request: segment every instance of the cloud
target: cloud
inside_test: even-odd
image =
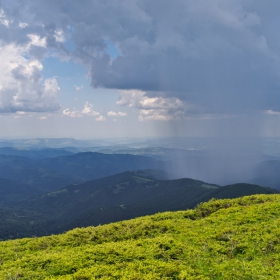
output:
[[[28,34],[27,36],[30,40],[30,44],[29,42],[28,46],[32,46],[30,45],[41,47],[46,48],[46,40],[45,36],[44,38],[39,38],[41,37],[35,34]]]
[[[75,1],[13,1],[14,5],[2,7],[0,18],[0,34],[5,42],[22,44],[28,39],[27,34],[36,34],[41,41],[45,38],[46,46],[39,46],[33,43],[33,48],[40,48],[57,51],[62,55],[66,55],[88,67],[92,86],[125,90],[136,89],[143,92],[154,92],[154,97],[134,96],[133,104],[122,99],[123,105],[149,111],[148,115],[143,111],[142,115],[147,117],[154,110],[168,110],[168,115],[171,109],[163,107],[162,102],[173,99],[202,108],[204,113],[243,113],[248,114],[257,110],[280,110],[279,80],[280,66],[280,40],[277,35],[280,22],[278,14],[280,3],[275,1],[269,4],[265,1],[237,0],[219,0],[205,1],[179,0],[175,3],[167,0],[148,1],[144,0],[116,0],[108,1],[84,0],[82,5]],[[108,52],[108,42],[121,53],[113,59]],[[68,50],[64,43],[68,40],[73,42],[74,49]],[[23,29],[19,27],[20,22],[27,24]],[[38,49],[34,57],[41,57]],[[172,100],[171,104],[180,111]]]
[[[0,10],[0,23],[5,26],[8,27],[9,25],[9,20],[7,19],[5,14],[3,10],[1,8]]]
[[[86,102],[82,111],[80,112],[83,114],[89,116],[98,116],[100,113],[93,110],[93,105],[87,101]]]
[[[118,112],[110,111],[106,114],[109,116],[118,116],[123,117],[127,116],[127,113],[123,112]]]
[[[13,113],[19,111],[39,112],[50,111],[57,111],[60,107],[58,99],[60,94],[60,90],[56,78],[51,78],[43,80],[41,73],[43,66],[39,60],[25,57],[28,50],[33,43],[29,43],[24,47],[20,47],[12,44],[8,45],[2,45],[0,40],[0,70],[1,74],[0,79],[0,112],[5,113]]]
[[[119,105],[139,108],[140,109],[171,109],[169,110],[183,108],[184,106],[182,101],[177,98],[150,97],[146,96],[146,92],[138,90],[119,90],[119,93],[120,97],[118,102],[116,103]]]
[[[110,111],[106,114],[109,116],[117,116],[118,114],[118,113],[111,111]]]
[[[79,117],[83,117],[84,115],[79,111],[74,108],[72,109],[74,110],[70,110],[69,108],[63,110],[63,115],[69,117],[75,118]]]
[[[79,91],[83,89],[83,85],[79,86],[76,86],[75,84],[75,88],[78,92]]]
[[[97,119],[96,117],[96,121],[106,121],[106,118],[100,115]]]
[[[149,110],[140,110],[140,113],[138,119],[140,121],[158,120],[159,121],[167,121],[182,118],[180,117],[184,114],[183,113],[182,111],[176,111],[175,114],[171,114],[165,109],[151,109]]]
[[[184,116],[185,107],[183,102],[177,98],[152,97],[148,97],[145,92],[138,90],[119,90],[119,100],[117,103],[118,105],[132,107],[140,109],[140,113],[138,118],[140,121],[147,120],[162,120],[166,121],[180,118]]]
[[[63,110],[63,115],[66,116],[74,118],[78,118],[86,116],[98,116],[101,114],[98,112],[93,110],[93,105],[87,101],[86,102],[84,106],[83,110],[80,111],[74,108],[71,110],[68,108]]]
[[[272,115],[280,115],[280,112],[279,111],[267,110],[266,109],[265,114]]]
[[[24,22],[19,22],[19,26],[20,28],[24,28],[28,26],[28,24]]]
[[[63,30],[59,29],[55,29],[57,30],[54,30],[54,37],[56,41],[56,42],[63,43],[65,40],[65,38]]]
[[[43,79],[42,74],[43,66],[40,60],[47,54],[47,40],[42,28],[31,26],[23,20],[19,19],[10,11],[0,7],[0,70],[1,74],[0,79],[0,113],[14,113],[18,111],[27,112],[42,112],[55,111],[61,108],[58,98],[60,94],[60,90],[56,78]]]

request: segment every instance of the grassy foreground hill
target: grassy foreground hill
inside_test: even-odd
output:
[[[280,195],[255,195],[234,199],[214,200],[201,204],[193,210],[173,212],[167,212],[154,215],[97,227],[79,228],[70,231],[64,234],[37,238],[29,238],[0,242],[0,279],[73,279],[77,280],[98,279],[222,279],[280,279]]]

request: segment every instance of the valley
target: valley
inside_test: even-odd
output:
[[[0,208],[2,212],[0,230],[0,236],[1,240],[23,237],[40,236],[60,233],[78,227],[95,226],[152,214],[160,212],[190,209],[213,198],[233,198],[255,194],[271,194],[280,192],[276,189],[255,184],[241,183],[229,184],[224,186],[190,178],[182,178],[178,175],[174,177],[174,171],[170,172],[172,168],[172,163],[179,154],[185,153],[184,160],[190,159],[186,170],[188,174],[188,166],[195,165],[193,159],[199,157],[193,155],[191,151],[167,148],[131,149],[135,154],[108,152],[104,154],[99,152],[68,152],[64,149],[45,148],[36,150],[32,149],[0,148]],[[272,169],[271,173],[277,171]]]

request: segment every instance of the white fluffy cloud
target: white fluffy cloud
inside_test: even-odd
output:
[[[138,90],[119,90],[119,93],[120,97],[118,102],[116,103],[119,105],[139,108],[140,109],[171,109],[169,110],[175,109],[179,109],[184,107],[183,102],[177,98],[152,97],[150,97],[146,96],[146,92]]]
[[[100,116],[96,118],[96,121],[106,121],[106,118],[100,115]]]
[[[30,40],[30,44],[29,42],[28,47],[33,46],[31,45],[35,46],[42,47],[46,48],[46,40],[45,36],[44,38],[39,38],[41,37],[35,34],[28,34],[27,36]]]
[[[118,116],[123,117],[127,116],[127,113],[123,112],[118,112],[110,111],[106,114],[109,116],[113,117],[114,116]]]
[[[3,10],[1,8],[0,11],[0,24],[1,24],[7,27],[9,26],[9,21],[6,16]]]
[[[184,109],[185,107],[183,102],[177,98],[152,97],[148,97],[145,92],[138,90],[119,90],[119,96],[120,94],[119,100],[117,103],[118,105],[132,107],[140,109],[140,113],[138,118],[140,121],[147,120],[162,120],[166,121],[181,118],[184,114]]]
[[[39,60],[25,57],[29,48],[36,44],[43,44],[40,38],[29,36],[33,39],[23,47],[17,46],[13,44],[5,45],[0,41],[0,91],[0,112],[9,113],[20,111],[54,111],[60,108],[58,97],[60,93],[60,89],[55,78],[51,78],[43,80],[41,73],[43,67]]]
[[[68,108],[63,110],[63,115],[66,116],[74,118],[77,118],[86,116],[90,116],[95,117],[93,116],[98,116],[101,114],[98,112],[93,110],[93,104],[92,104],[87,101],[86,102],[83,109],[81,111],[74,108],[71,110]]]
[[[152,120],[167,121],[176,119],[180,119],[183,116],[184,112],[179,110],[177,111],[172,114],[166,109],[152,109],[148,110],[140,110],[140,113],[138,119],[140,121],[147,121]]]
[[[54,37],[57,42],[62,43],[65,41],[65,38],[63,30],[59,29],[55,29],[57,30],[54,30]]]
[[[82,111],[80,112],[84,115],[91,116],[96,116],[100,115],[100,113],[93,110],[93,105],[87,101],[86,102]]]
[[[66,109],[64,109],[62,113],[63,113],[63,116],[71,117],[73,118],[82,117],[84,116],[83,113],[82,115],[80,111],[75,109],[74,107],[73,110],[71,110],[68,108]]]
[[[14,113],[18,111],[40,112],[55,111],[61,107],[58,100],[60,90],[56,78],[43,79],[41,73],[43,66],[40,60],[47,52],[47,37],[41,32],[42,28],[29,27],[28,23],[13,16],[13,13],[5,11],[0,5],[0,85],[0,113]]]
[[[83,85],[79,86],[75,85],[75,89],[78,91],[81,91],[83,89]]]

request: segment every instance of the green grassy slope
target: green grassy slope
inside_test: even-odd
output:
[[[0,279],[74,279],[78,280],[95,279],[262,279],[280,279],[280,195],[256,195],[236,199],[214,200],[199,205],[196,209],[176,212],[168,212],[107,225],[73,230],[61,235],[27,239],[22,239],[0,242]]]

